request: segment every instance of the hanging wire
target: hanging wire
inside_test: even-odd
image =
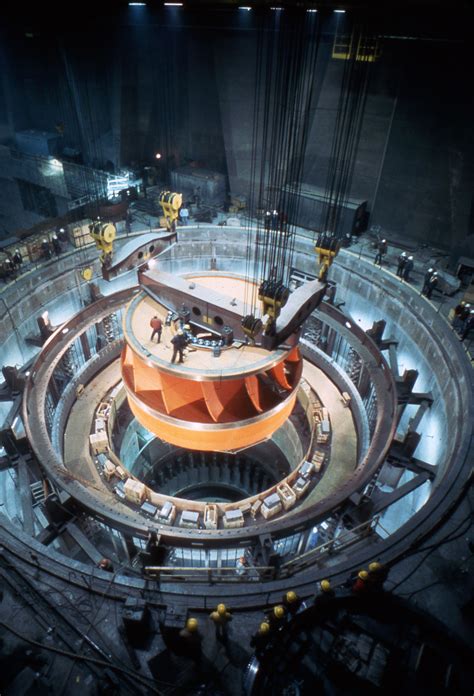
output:
[[[350,55],[344,66],[338,103],[324,198],[325,205],[321,208],[319,231],[326,231],[338,237],[342,237],[341,217],[351,186],[367,97],[370,77],[370,65],[368,47],[373,44],[374,37],[370,35],[367,25],[357,23],[352,30],[349,45]]]
[[[251,209],[257,217],[255,237],[251,238],[249,229],[247,233],[246,277],[258,280],[269,279],[287,285],[291,268],[295,242],[294,225],[300,204],[299,196],[289,192],[286,188],[291,182],[299,195],[310,125],[316,75],[316,66],[321,36],[320,24],[304,11],[261,15],[257,31],[257,37],[251,167],[249,200]],[[253,285],[246,295],[246,311],[254,312],[257,304],[258,286]]]

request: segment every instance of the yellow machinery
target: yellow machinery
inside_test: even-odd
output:
[[[325,282],[326,280],[329,269],[340,248],[340,243],[336,238],[327,233],[323,233],[318,236],[315,246],[315,250],[318,255],[320,268],[318,277],[321,282]]]
[[[160,218],[160,225],[174,232],[176,229],[176,222],[178,218],[180,208],[182,205],[182,194],[168,191],[161,191],[159,198],[159,203],[163,211],[164,217]]]
[[[114,224],[97,220],[89,225],[90,236],[94,239],[97,248],[102,251],[100,259],[103,265],[109,265],[112,259],[113,249],[113,242],[116,236],[116,229]]]
[[[289,291],[286,286],[279,282],[271,280],[267,280],[262,282],[259,288],[259,299],[262,304],[262,316],[269,316],[265,326],[265,332],[268,333],[279,315],[282,307],[285,305],[289,297]]]

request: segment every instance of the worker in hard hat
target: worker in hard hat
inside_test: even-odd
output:
[[[406,252],[402,252],[399,256],[398,258],[397,269],[396,273],[398,277],[402,278],[405,265],[408,257]]]
[[[255,648],[255,652],[257,657],[261,659],[263,655],[271,640],[271,629],[270,625],[268,621],[264,621],[260,624],[256,633],[251,637],[250,644],[251,647]]]
[[[198,620],[193,617],[187,619],[185,626],[179,633],[179,637],[181,642],[180,649],[180,653],[198,662],[201,658],[202,653],[201,646],[202,637],[199,631]]]
[[[378,243],[377,248],[377,253],[375,257],[374,264],[378,264],[382,267],[383,260],[387,253],[388,248],[387,241],[386,239],[383,239]]]
[[[284,624],[286,620],[286,608],[282,605],[276,605],[267,615],[267,620],[270,625],[270,628],[274,631],[280,629]]]
[[[331,585],[330,581],[326,579],[322,579],[318,584],[318,589],[314,599],[314,605],[321,606],[326,604],[334,598],[335,594],[334,590]]]
[[[362,570],[358,572],[357,577],[352,587],[352,591],[356,594],[362,594],[366,592],[370,589],[368,582],[369,575],[366,570]]]
[[[368,569],[368,582],[370,590],[376,590],[380,591],[383,590],[383,586],[388,576],[388,568],[384,565],[379,562],[375,561],[369,564]]]
[[[290,618],[295,615],[298,611],[301,605],[302,601],[295,592],[292,590],[285,593],[282,600],[282,604],[286,611],[288,618]]]
[[[217,640],[222,642],[226,642],[227,638],[227,630],[228,624],[233,618],[231,614],[223,603],[219,603],[214,611],[210,614],[210,618],[213,622],[215,627]]]
[[[183,330],[179,328],[176,334],[171,340],[172,345],[173,343],[173,353],[172,357],[171,362],[174,363],[179,352],[179,364],[184,362],[183,352],[187,344],[187,340]]]

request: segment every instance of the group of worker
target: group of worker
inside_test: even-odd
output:
[[[272,643],[277,637],[280,630],[301,610],[310,608],[308,603],[302,601],[294,591],[290,590],[284,596],[281,603],[273,607],[265,616],[256,633],[252,636],[250,644],[255,649],[257,657],[262,658]],[[355,576],[350,578],[349,583],[352,594],[359,596],[373,592],[379,592],[383,590],[385,582],[388,576],[388,568],[378,562],[371,562],[367,569],[360,570]],[[337,595],[329,580],[324,579],[318,583],[318,590],[313,599],[313,608],[321,612],[329,606]]]
[[[280,633],[293,619],[297,614],[312,607],[320,614],[329,608],[336,597],[336,593],[328,579],[323,579],[318,584],[317,591],[311,603],[307,601],[303,602],[294,590],[288,590],[283,596],[281,602],[268,610],[254,635],[250,638],[250,645],[255,651],[256,655],[260,660],[270,653],[272,644],[278,639]],[[174,634],[162,626],[162,634],[165,639],[171,635],[175,636],[172,641],[168,641],[175,651],[192,659],[199,664],[202,656],[202,644],[203,636],[199,629],[199,620],[195,617],[189,617],[181,630]],[[355,576],[351,576],[347,584],[353,595],[361,596],[374,592],[382,591],[388,575],[388,568],[379,562],[371,562],[367,569],[360,570]],[[229,625],[233,619],[233,615],[224,603],[219,603],[209,615],[209,619],[214,625],[216,640],[222,644],[227,651],[229,647]]]
[[[407,252],[402,252],[398,258],[396,275],[409,283],[411,273],[414,267],[414,257],[411,255],[407,255]],[[377,252],[373,264],[382,266],[388,251],[388,244],[385,238],[378,242],[377,247]]]
[[[402,252],[398,258],[396,275],[401,278],[407,282],[409,282],[411,273],[414,267],[414,257],[411,255],[407,255],[407,252]]]
[[[202,656],[202,641],[203,637],[199,629],[199,620],[193,616],[187,619],[184,627],[179,631],[178,638],[178,649],[179,653],[189,657],[199,663]],[[228,644],[228,625],[232,620],[232,615],[228,610],[224,603],[219,603],[214,610],[210,613],[209,618],[214,625],[216,638],[220,642],[227,648]]]
[[[470,334],[470,333],[474,328],[474,309],[469,302],[461,301],[454,309],[453,327],[459,334],[460,340],[465,340]]]
[[[410,280],[410,275],[414,267],[414,259],[413,255],[408,255],[407,252],[401,252],[398,257],[396,275],[407,282]],[[431,267],[425,272],[422,294],[430,299],[434,290],[437,286],[439,281],[438,271]],[[383,238],[378,245],[378,250],[375,258],[374,263],[382,266],[383,260],[387,253],[388,249],[387,240]]]
[[[57,234],[55,234],[51,237],[51,241],[49,241],[45,238],[42,243],[42,254],[43,258],[48,259],[52,258],[53,252],[58,258],[63,251],[62,247],[61,242]]]
[[[173,352],[171,360],[171,363],[175,363],[177,357],[179,356],[179,363],[184,363],[184,350],[188,344],[188,338],[184,329],[180,327],[172,338],[171,342],[173,346]],[[150,327],[152,330],[150,341],[151,341],[156,337],[158,345],[161,341],[163,326],[162,320],[155,314],[150,321]],[[166,324],[170,325],[171,321],[168,322],[169,314]]]

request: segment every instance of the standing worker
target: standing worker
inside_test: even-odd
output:
[[[429,285],[429,282],[434,273],[434,268],[430,267],[426,272],[424,278],[424,282],[423,287],[421,293],[423,295],[427,293]]]
[[[379,591],[383,591],[383,586],[388,576],[388,568],[384,565],[378,562],[374,561],[369,564],[368,569],[368,576],[367,581],[371,589]]]
[[[21,269],[20,268],[23,262],[23,258],[21,253],[19,249],[16,249],[14,254],[12,258],[14,264],[17,269]]]
[[[174,363],[179,352],[179,363],[184,363],[183,352],[187,344],[186,338],[182,329],[178,329],[176,335],[170,340],[173,345],[173,353],[172,357],[171,362]]]
[[[426,292],[426,297],[431,300],[432,293],[438,283],[438,276],[437,272],[434,272],[431,276],[428,281]]]
[[[189,210],[188,208],[185,204],[180,210],[179,216],[180,214],[181,221],[184,226],[187,226],[189,221]]]
[[[154,336],[157,335],[157,343],[161,343],[162,326],[162,322],[160,318],[155,314],[150,321],[150,327],[152,328],[152,332],[151,336],[150,341],[153,341]]]
[[[286,618],[286,612],[284,606],[280,605],[276,605],[267,616],[267,620],[273,632],[274,631],[278,630],[284,625]]]
[[[266,620],[260,624],[259,628],[255,634],[251,637],[250,644],[251,647],[255,648],[256,657],[257,656],[260,660],[270,642],[271,636],[270,624]]]
[[[41,247],[42,257],[46,259],[50,259],[51,257],[51,252],[50,245],[47,239],[45,237],[42,242]]]
[[[213,622],[215,627],[216,633],[216,639],[224,643],[227,641],[227,624],[232,621],[232,617],[231,613],[227,611],[225,604],[221,603],[217,605],[216,609],[210,614],[210,618]]]
[[[298,611],[301,605],[302,601],[294,591],[289,591],[284,594],[283,598],[282,603],[286,611],[289,618],[293,617]]]
[[[406,252],[402,252],[399,256],[398,258],[398,262],[396,275],[401,278],[403,277],[403,273],[407,260],[407,256]]]
[[[189,618],[186,622],[185,626],[179,633],[179,638],[181,639],[182,653],[197,662],[201,660],[202,653],[201,644],[202,638],[198,630],[198,622],[196,618]]]
[[[329,580],[323,579],[319,584],[319,591],[316,595],[314,599],[314,605],[319,607],[328,603],[334,599],[335,595],[334,589],[333,589]]]
[[[410,277],[410,272],[413,270],[414,266],[414,258],[413,256],[409,256],[406,262],[403,273],[403,279],[407,282],[409,281]]]
[[[55,233],[52,237],[52,245],[55,253],[58,258],[61,253],[62,251],[62,248],[59,240],[56,234]]]
[[[387,246],[387,241],[386,239],[382,239],[378,244],[378,249],[377,253],[375,257],[374,264],[378,263],[381,267],[382,266],[383,260],[387,252],[388,247]]]
[[[356,579],[352,587],[352,592],[355,594],[365,594],[369,590],[369,586],[368,582],[369,576],[368,572],[365,570],[361,570],[358,574]]]
[[[460,335],[460,340],[463,341],[467,338],[471,330],[474,329],[474,310],[471,309],[469,314],[467,318],[465,319],[463,328]]]

